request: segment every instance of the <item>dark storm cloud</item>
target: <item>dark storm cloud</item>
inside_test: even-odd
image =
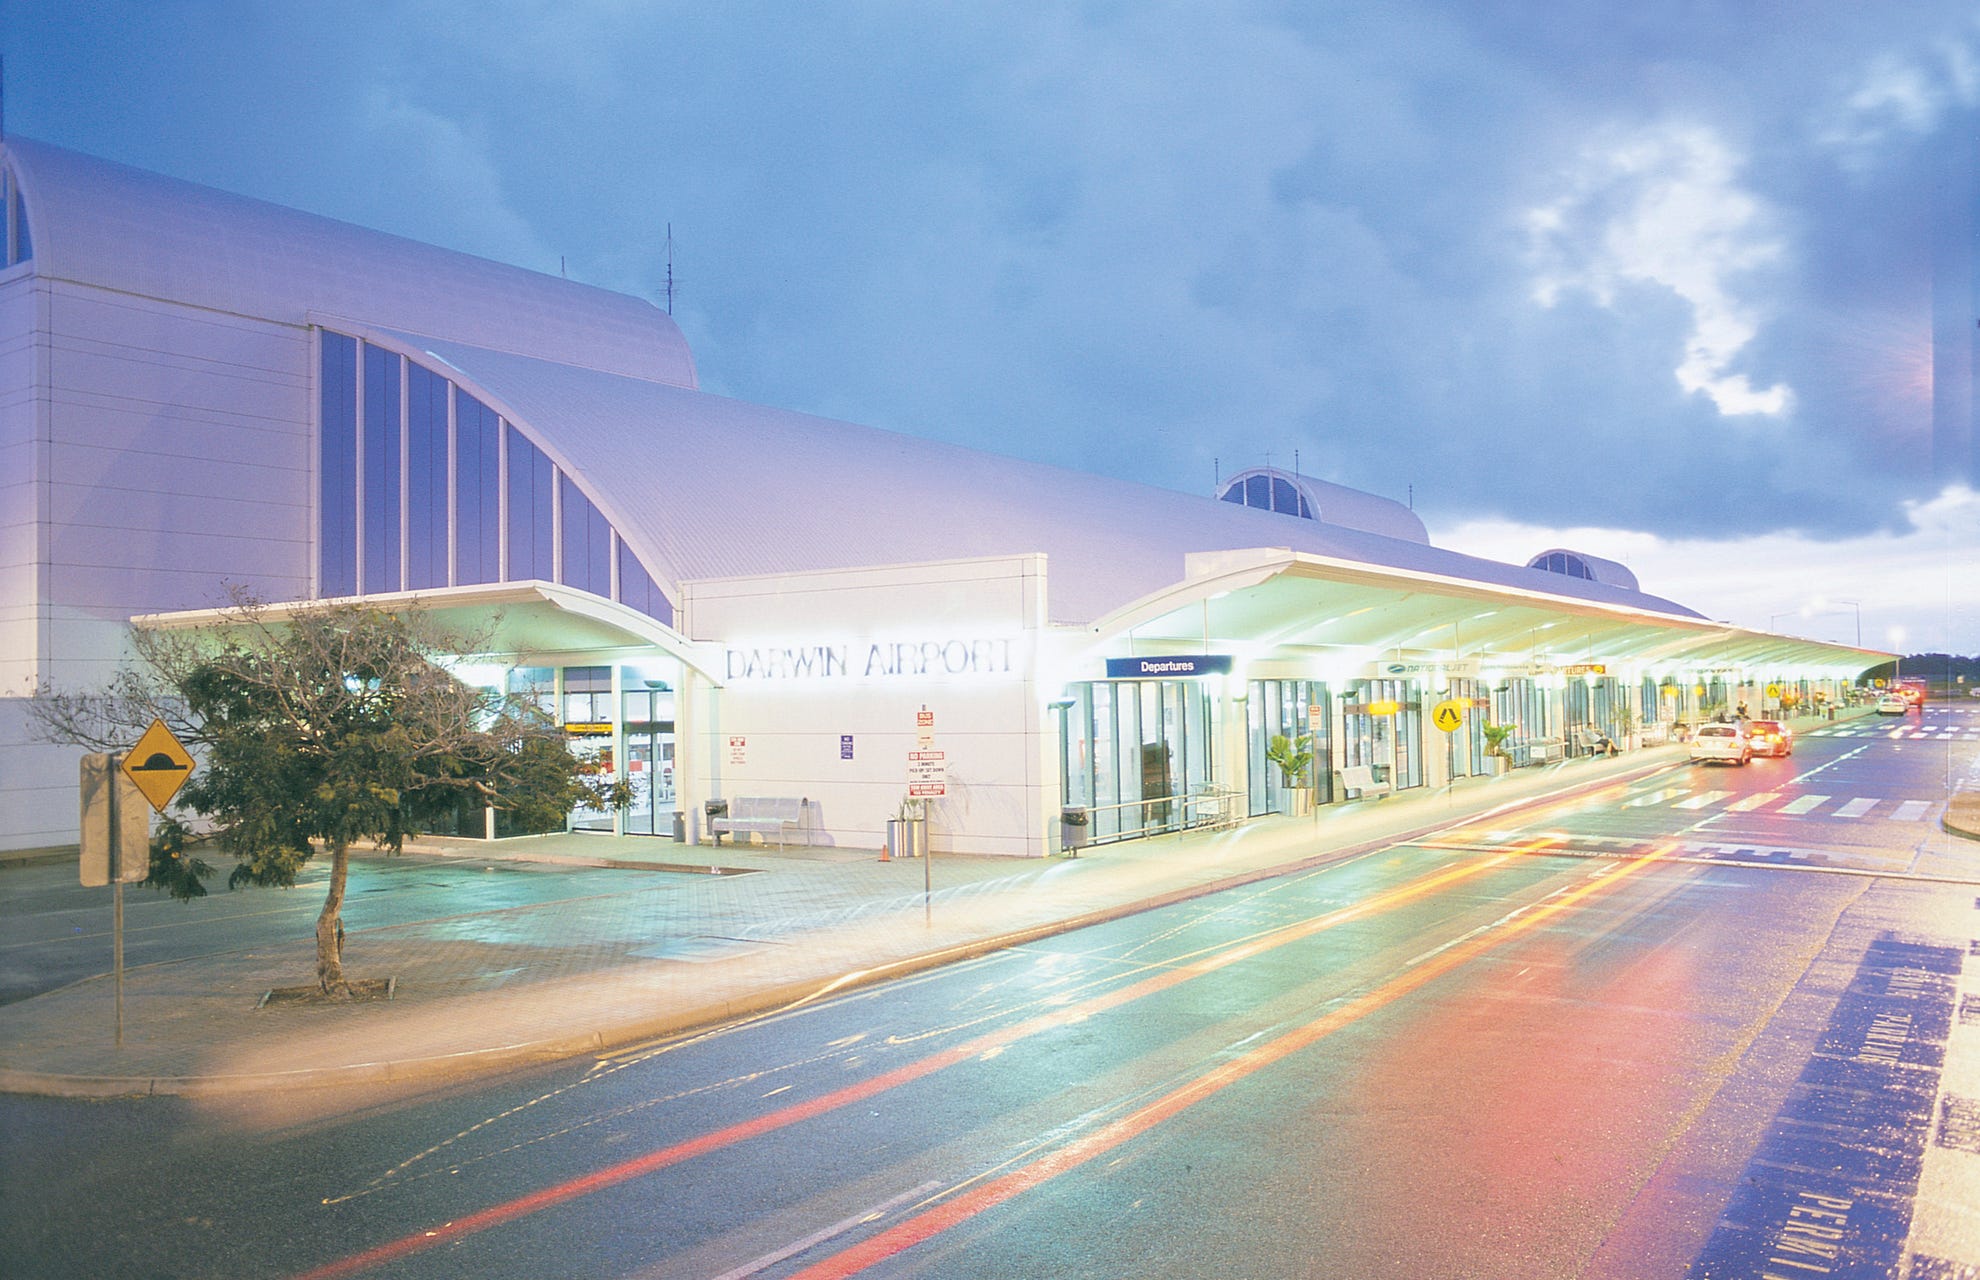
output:
[[[1573,5],[750,5],[360,3],[323,11],[214,3],[91,8],[13,0],[6,31],[10,125],[27,134],[451,246],[657,298],[673,224],[681,319],[710,390],[1182,488],[1270,459],[1415,503],[1429,514],[1684,532],[1849,534],[1904,522],[1902,503],[1934,495],[1927,386],[1934,255],[1972,208],[1936,199],[1953,141],[1973,135],[1980,31],[1967,4]]]

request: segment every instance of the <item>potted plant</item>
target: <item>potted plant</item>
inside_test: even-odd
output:
[[[1633,707],[1623,704],[1615,712],[1614,721],[1616,733],[1625,749],[1634,750],[1640,745],[1638,738],[1638,717]]]
[[[1312,797],[1307,785],[1307,772],[1313,761],[1312,735],[1290,736],[1276,733],[1270,740],[1266,753],[1268,759],[1280,768],[1287,799],[1287,812],[1292,816],[1303,816],[1310,810]]]
[[[1506,747],[1507,741],[1515,731],[1516,726],[1512,724],[1495,724],[1488,721],[1480,727],[1486,743],[1486,755],[1490,771],[1495,775],[1506,772],[1511,762]]]

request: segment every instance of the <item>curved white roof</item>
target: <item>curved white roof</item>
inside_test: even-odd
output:
[[[665,312],[643,300],[163,176],[11,135],[0,143],[0,156],[16,171],[33,234],[35,274],[289,324],[330,323],[340,316],[680,387],[697,386],[693,358],[679,329]]]
[[[385,336],[448,365],[467,388],[523,427],[580,482],[674,600],[686,580],[1038,553],[1047,555],[1050,620],[1084,626],[1187,577],[1190,556],[1263,547],[1696,619],[1695,612],[1624,587],[1471,557],[1428,545],[1414,514],[1375,496],[1302,478],[1324,519],[1318,522],[700,393],[689,349],[673,320],[646,302],[12,137],[0,149],[19,177],[33,232],[35,274],[286,323]]]
[[[1286,481],[1302,494],[1317,520],[1428,545],[1429,539],[1426,527],[1410,508],[1393,500],[1323,480],[1268,466],[1251,468],[1238,472],[1220,485],[1216,496],[1221,499],[1255,475]]]
[[[1638,579],[1628,567],[1618,562],[1571,549],[1556,547],[1539,552],[1528,560],[1527,567],[1542,568],[1551,557],[1560,556],[1577,563],[1596,581],[1631,590],[1639,589]],[[1554,574],[1560,571],[1550,569]]]
[[[533,434],[576,475],[663,586],[688,580],[1043,552],[1048,556],[1049,616],[1056,623],[1085,624],[1186,576],[1186,555],[1269,546],[1514,587],[1523,591],[1624,605],[1690,618],[1698,615],[1672,602],[1615,587],[1451,552],[1408,539],[1278,515],[1218,500],[1029,462],[886,431],[410,335],[397,335],[410,351],[424,351],[452,366],[474,391]]]

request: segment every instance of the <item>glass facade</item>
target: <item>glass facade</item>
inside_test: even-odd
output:
[[[1552,552],[1529,561],[1528,567],[1585,580],[1595,580],[1595,574],[1581,557],[1565,552]]]
[[[1465,702],[1464,720],[1459,729],[1446,735],[1448,755],[1447,777],[1454,778],[1483,775],[1489,772],[1485,750],[1483,727],[1489,715],[1489,689],[1481,680],[1459,676],[1450,680],[1444,697]]]
[[[1306,778],[1317,804],[1330,803],[1335,797],[1331,734],[1331,705],[1326,684],[1299,680],[1250,681],[1246,705],[1248,768],[1247,812],[1252,815],[1291,811],[1282,770],[1265,755],[1273,736],[1282,734],[1291,740],[1308,735],[1313,759]]]
[[[412,363],[407,380],[406,587],[414,590],[448,586],[448,382],[423,366]]]
[[[1419,691],[1414,680],[1378,679],[1357,682],[1343,716],[1343,766],[1371,765],[1376,781],[1386,781],[1394,792],[1424,784],[1422,753],[1422,712]]]
[[[623,708],[621,727],[625,743],[623,780],[627,783],[631,800],[622,815],[626,834],[671,835],[677,803],[675,785],[675,694],[665,681],[640,678],[641,673],[622,668]]]
[[[568,475],[559,480],[559,499],[561,511],[561,582],[610,599],[612,570],[610,551],[612,536],[610,526]]]
[[[403,416],[401,356],[366,343],[363,347],[363,503],[362,590],[368,593],[400,590],[402,579],[401,513],[402,509]]]
[[[13,172],[9,169],[0,168],[0,214],[4,214],[4,227],[0,227],[0,267],[10,267],[33,257],[32,242],[24,200]]]
[[[340,597],[357,594],[357,495],[358,453],[356,397],[357,341],[325,331],[321,336],[319,405],[320,433],[318,591],[321,597]]]
[[[614,600],[671,625],[673,606],[644,564],[573,478],[565,473],[518,427],[436,370],[381,347],[327,330],[319,332],[318,596],[329,597],[496,582],[553,581]]]
[[[1063,709],[1062,753],[1063,805],[1088,811],[1087,841],[1101,843],[1177,830],[1202,815],[1187,812],[1184,797],[1198,793],[1213,782],[1212,702],[1203,685],[1194,681],[1110,681],[1075,684]]]
[[[554,562],[555,530],[555,469],[551,461],[512,425],[506,428],[505,437],[508,449],[507,495],[508,499],[508,564],[505,581],[557,580]]]
[[[1219,496],[1224,501],[1253,508],[1311,519],[1317,518],[1306,498],[1289,479],[1277,475],[1255,474],[1240,480],[1233,480]]]
[[[455,527],[454,583],[459,584],[489,583],[500,580],[500,421],[498,415],[473,397],[455,388],[455,465],[454,469]]]

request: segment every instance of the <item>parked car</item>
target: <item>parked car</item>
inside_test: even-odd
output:
[[[1887,693],[1878,697],[1874,710],[1878,714],[1887,714],[1904,715],[1910,710],[1911,704],[1903,695],[1895,693]]]
[[[1699,726],[1690,744],[1690,760],[1694,763],[1729,763],[1743,766],[1751,762],[1752,746],[1741,726],[1733,724],[1714,722]]]
[[[1794,747],[1793,731],[1780,722],[1772,720],[1752,720],[1745,727],[1754,754],[1781,757],[1792,756]]]

